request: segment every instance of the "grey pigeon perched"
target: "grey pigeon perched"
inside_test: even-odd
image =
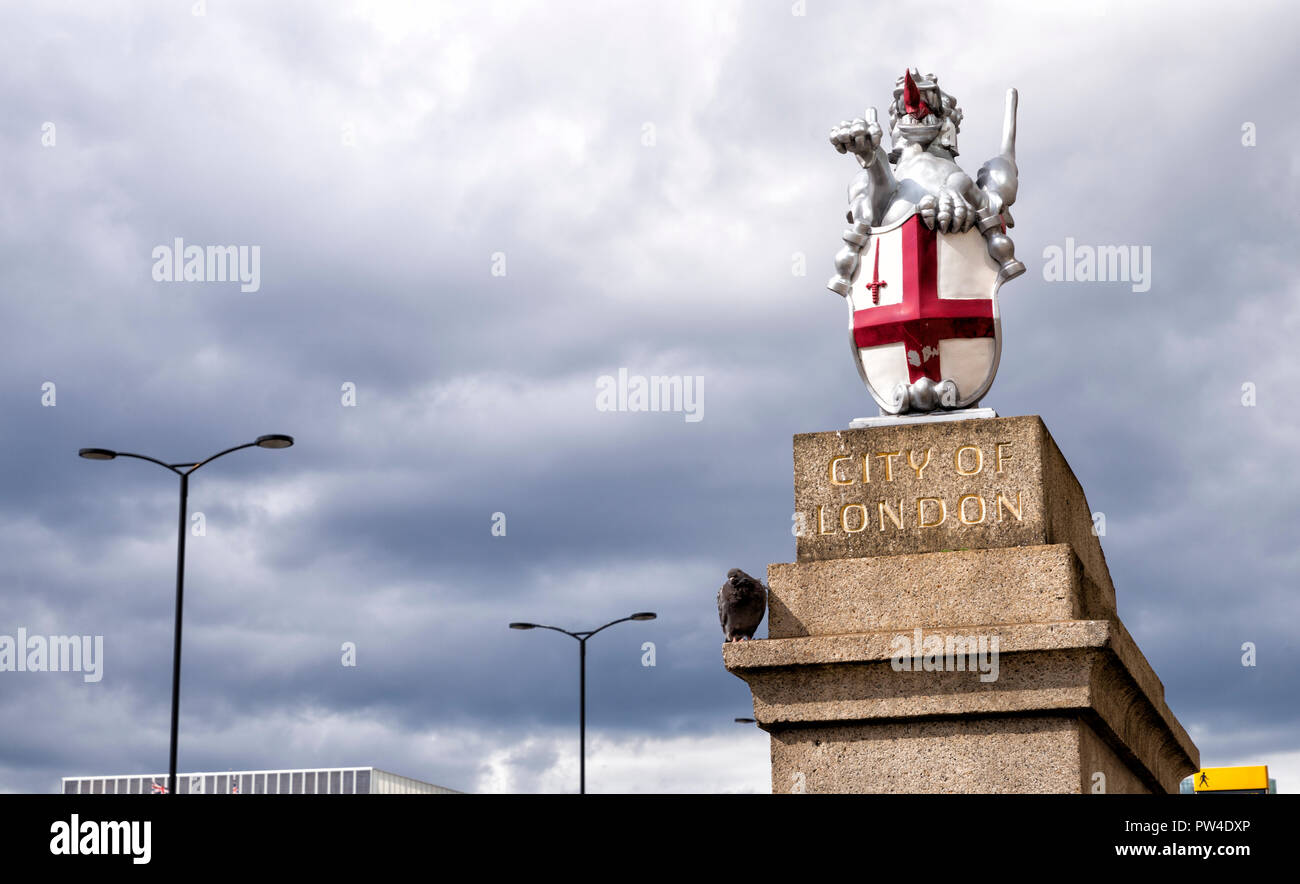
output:
[[[767,605],[767,590],[763,584],[740,569],[733,568],[728,573],[727,579],[718,592],[717,599],[720,623],[727,642],[751,639],[764,616]]]

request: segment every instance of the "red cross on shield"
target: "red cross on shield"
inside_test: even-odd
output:
[[[936,233],[925,226],[916,214],[898,223],[872,229],[871,240],[863,253],[862,268],[850,294],[850,336],[861,376],[883,411],[890,412],[896,386],[927,378],[936,383],[951,379],[958,391],[957,407],[969,407],[978,402],[992,384],[1000,356],[1000,323],[998,307],[999,267],[988,254],[984,237],[975,229],[962,233]]]

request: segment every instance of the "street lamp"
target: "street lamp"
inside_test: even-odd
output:
[[[513,622],[509,624],[510,629],[529,630],[537,628],[548,629],[566,634],[579,641],[580,655],[580,794],[585,794],[585,665],[587,640],[599,632],[615,624],[630,621],[647,621],[657,619],[657,614],[650,612],[640,612],[615,620],[593,630],[574,632],[553,626],[523,622]]]
[[[294,444],[293,436],[281,434],[271,434],[258,437],[254,442],[246,443],[227,449],[198,462],[169,464],[148,456],[99,448],[81,448],[78,455],[84,459],[105,461],[121,457],[135,458],[157,464],[180,476],[180,492],[173,661],[168,794],[177,794],[176,772],[177,756],[180,661],[181,652],[184,566],[186,531],[188,484],[189,475],[200,467],[229,453],[251,447],[274,449],[288,448]]]

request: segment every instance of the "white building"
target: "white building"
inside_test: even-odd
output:
[[[177,773],[178,793],[183,794],[459,794],[454,790],[370,767]],[[63,777],[61,783],[61,794],[149,794],[167,786],[168,774],[148,775],[91,776]]]

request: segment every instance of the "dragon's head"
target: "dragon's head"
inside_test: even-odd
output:
[[[896,153],[906,144],[917,144],[924,148],[934,146],[943,149],[953,156],[957,155],[957,139],[962,113],[954,97],[942,91],[934,74],[921,74],[914,68],[898,78],[889,107],[891,137]]]

